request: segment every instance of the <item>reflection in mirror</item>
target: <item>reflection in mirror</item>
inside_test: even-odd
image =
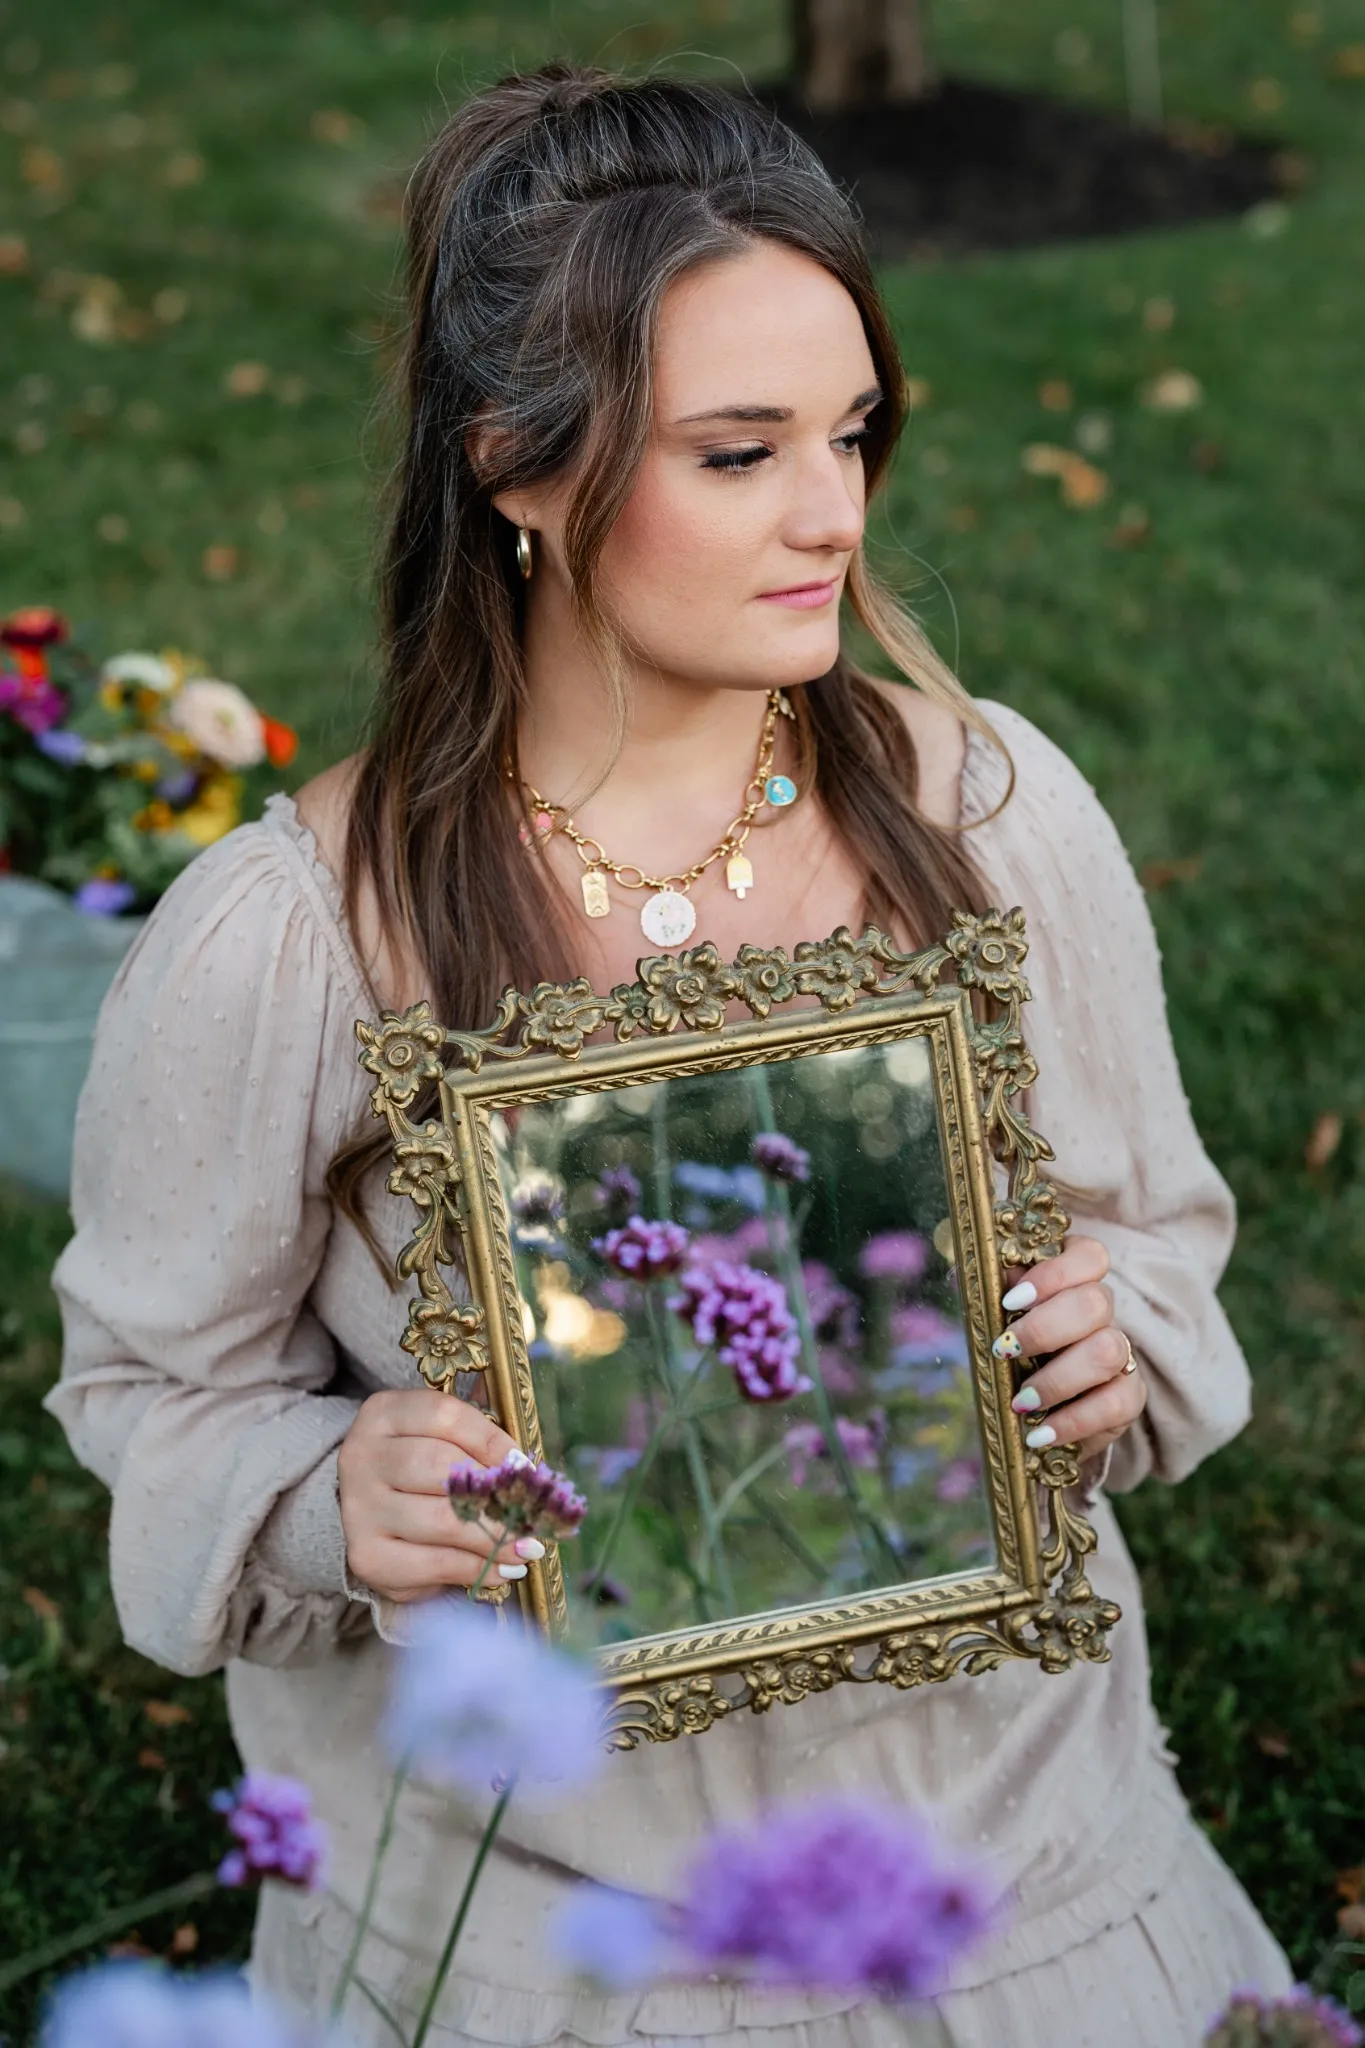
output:
[[[567,1584],[571,1636],[593,1646],[991,1567],[994,1551],[926,1040],[909,1039],[597,1091],[497,1110],[492,1122],[547,1460],[570,1474],[591,1503]]]

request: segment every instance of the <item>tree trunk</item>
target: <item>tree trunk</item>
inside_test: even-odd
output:
[[[797,89],[812,108],[831,110],[877,102],[906,102],[921,99],[934,88],[936,78],[927,47],[926,19],[928,0],[793,0]]]

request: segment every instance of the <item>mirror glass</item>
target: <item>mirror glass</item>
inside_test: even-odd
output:
[[[994,1547],[954,1255],[929,1048],[921,1036],[885,1045],[816,1051],[790,1060],[675,1077],[496,1110],[491,1117],[547,1461],[570,1474],[591,1505],[580,1536],[563,1548],[572,1637],[591,1647],[992,1566]]]

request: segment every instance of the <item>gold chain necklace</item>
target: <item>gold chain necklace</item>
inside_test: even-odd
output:
[[[754,770],[745,789],[742,807],[714,848],[705,857],[684,871],[664,876],[647,875],[637,864],[612,861],[597,840],[581,832],[564,807],[548,800],[524,779],[521,786],[533,813],[529,830],[523,821],[518,833],[528,847],[559,832],[572,843],[584,867],[581,886],[585,914],[592,919],[608,916],[612,908],[606,877],[610,875],[625,889],[647,889],[652,892],[642,908],[639,919],[645,936],[658,946],[674,946],[688,939],[696,925],[696,911],[687,891],[718,859],[727,858],[726,885],[742,900],[754,884],[752,864],[743,850],[758,812],[765,803],[784,809],[796,800],[798,790],[790,777],[772,773],[777,716],[795,716],[783,692],[769,691]]]

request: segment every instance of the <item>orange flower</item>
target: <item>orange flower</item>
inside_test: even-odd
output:
[[[298,742],[297,734],[285,724],[262,715],[263,734],[268,762],[275,768],[287,767],[297,754]]]
[[[0,621],[0,642],[13,647],[38,647],[64,641],[69,635],[68,621],[50,607],[32,606],[19,609]]]

